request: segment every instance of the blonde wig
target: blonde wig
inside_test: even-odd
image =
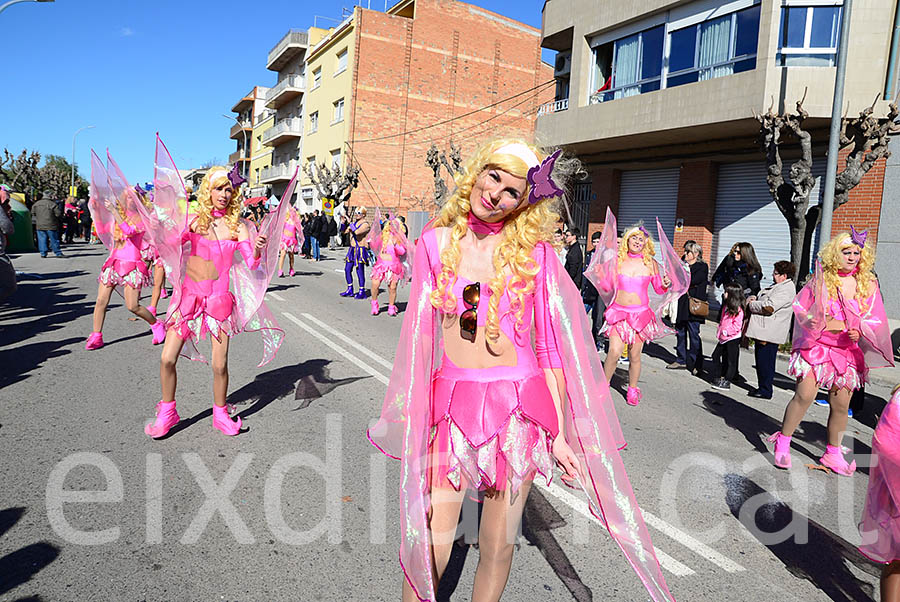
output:
[[[651,236],[640,231],[644,224],[640,223],[627,230],[621,238],[618,249],[618,258],[620,262],[624,261],[628,252],[628,242],[631,237],[639,233],[645,236],[645,243],[642,251],[643,257],[642,262],[653,271],[655,262],[653,258],[655,255],[655,246]]]
[[[531,205],[528,201],[530,187],[527,183],[519,207],[508,216],[500,233],[501,240],[495,248],[492,260],[496,275],[488,285],[493,294],[489,298],[486,334],[488,341],[496,343],[500,336],[499,302],[503,293],[508,293],[510,301],[510,312],[514,314],[517,331],[523,328],[525,297],[534,290],[534,279],[540,268],[530,254],[541,240],[551,244],[559,217],[560,198],[550,198]],[[464,165],[462,171],[454,177],[457,188],[443,206],[434,225],[450,228],[450,241],[441,252],[442,269],[437,281],[436,289],[431,293],[431,302],[434,307],[447,313],[455,313],[458,300],[451,290],[458,277],[457,271],[461,257],[460,241],[468,232],[468,216],[471,208],[469,196],[477,179],[487,168],[495,168],[525,180],[529,168],[522,159],[514,155],[496,153],[498,149],[509,144],[519,143],[524,144],[533,151],[540,161],[547,155],[541,149],[517,139],[499,139],[484,143]],[[572,165],[572,160],[564,160],[561,156],[556,166]],[[483,290],[482,299],[486,297]]]
[[[394,228],[392,220],[389,219],[384,221],[381,234],[382,248],[384,248],[383,245],[390,244],[395,244],[397,241],[393,228]]]
[[[823,274],[829,298],[837,299],[840,286],[839,273],[842,263],[842,253],[845,249],[859,246],[852,242],[849,232],[841,232],[834,236],[820,252],[819,257],[822,263]],[[862,249],[856,273],[854,274],[857,284],[855,297],[859,304],[861,311],[866,311],[868,308],[865,302],[873,292],[876,285],[876,279],[873,270],[875,259],[875,254],[869,239]]]
[[[234,188],[227,176],[229,168],[221,166],[214,166],[209,169],[200,184],[197,196],[198,209],[197,230],[202,233],[207,233],[212,217],[213,206],[211,199],[211,190],[219,186],[223,183],[227,183],[233,190],[233,194],[225,214],[224,218],[230,229],[232,238],[237,238],[240,224],[241,205],[238,192]],[[210,181],[210,176],[215,176],[215,181]]]

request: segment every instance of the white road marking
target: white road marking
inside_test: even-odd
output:
[[[285,301],[285,299],[276,293],[274,292],[268,292],[267,294],[277,301]]]
[[[348,344],[353,346],[353,349],[356,350],[372,359],[376,362],[390,371],[393,367],[393,364],[372,351],[361,345],[349,337],[340,332],[307,313],[302,313],[302,317],[318,326],[322,329]]]
[[[291,314],[287,312],[281,312],[284,316],[302,328],[349,361],[356,365],[371,375],[382,384],[387,385],[390,380],[380,372],[347,351],[313,328]]]
[[[680,543],[695,553],[730,573],[747,571],[744,567],[717,552],[710,547],[659,518],[646,510],[642,509],[645,523]]]
[[[552,483],[548,486],[541,482],[535,481],[534,484],[544,491],[548,492],[573,510],[595,522],[602,527],[602,523],[589,511],[587,501],[579,498],[556,483]],[[681,563],[654,546],[654,551],[662,568],[677,576],[686,576],[696,573],[692,569]]]

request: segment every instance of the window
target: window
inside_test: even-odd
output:
[[[314,166],[315,166],[315,159],[316,159],[315,155],[314,155],[307,157],[307,165]]]
[[[314,133],[317,131],[318,123],[318,111],[310,113],[309,119],[310,119],[309,129],[309,133]]]
[[[775,60],[779,66],[834,66],[840,34],[842,7],[837,5],[825,6],[802,6],[791,5],[782,7],[779,37],[779,50]]]
[[[754,69],[756,62],[760,9],[758,4],[747,9],[671,32],[666,87],[672,87],[692,82],[701,81]]]
[[[262,144],[261,140],[262,136],[261,135],[256,137],[257,143],[257,147],[256,145],[257,150],[260,150],[262,148]]]
[[[593,79],[592,86],[595,92],[591,97],[591,103],[601,102],[652,91],[660,88],[663,52],[664,26],[658,26],[595,48],[594,52]]]
[[[346,48],[337,53],[337,64],[336,69],[334,73],[335,76],[346,70],[347,67],[348,51]]]
[[[321,66],[313,71],[313,85],[312,89],[315,89],[319,87],[321,83]]]
[[[333,117],[332,124],[342,121],[344,116],[344,99],[342,98],[333,103]]]
[[[340,168],[341,157],[341,153],[340,149],[336,149],[331,151],[331,168],[334,172],[334,170],[339,170]]]

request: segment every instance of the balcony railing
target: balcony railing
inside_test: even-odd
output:
[[[546,103],[539,108],[537,116],[540,116],[545,114],[549,114],[567,110],[569,105],[569,98],[558,100]]]
[[[230,134],[230,138],[235,139],[241,136],[241,130],[251,130],[252,126],[249,121],[245,121],[240,123],[236,123],[231,127]]]
[[[308,36],[306,32],[297,30],[291,30],[278,42],[268,55],[267,64],[267,68],[271,70],[280,70],[297,52],[287,52],[292,49],[298,51],[304,48],[308,47]]]
[[[302,118],[287,118],[277,123],[263,133],[262,139],[262,143],[268,145],[274,141],[282,141],[283,139],[301,137],[303,130]]]
[[[231,164],[235,163],[239,161],[249,161],[249,158],[245,156],[241,149],[230,154],[228,158],[229,163]]]
[[[260,181],[263,183],[270,183],[278,181],[289,180],[293,175],[295,170],[299,165],[298,161],[291,161],[286,164],[276,164],[261,170],[260,177]]]
[[[275,86],[268,91],[266,98],[266,107],[271,108],[276,108],[305,91],[305,77],[297,74],[287,76],[283,79]]]

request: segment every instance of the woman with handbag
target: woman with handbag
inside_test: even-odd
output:
[[[678,299],[678,307],[675,323],[677,341],[676,346],[677,359],[668,365],[667,369],[688,369],[696,376],[702,372],[703,365],[702,342],[700,336],[700,325],[704,323],[709,311],[707,292],[709,268],[702,258],[702,247],[693,240],[687,240],[684,245],[683,260],[690,273],[690,281],[688,291]]]
[[[773,385],[778,347],[787,340],[792,314],[792,305],[796,290],[792,280],[796,270],[794,264],[788,261],[779,261],[774,264],[773,277],[775,284],[761,291],[757,297],[752,296],[748,298],[747,309],[750,315],[746,336],[754,340],[754,352],[758,386],[747,394],[751,397],[771,400],[773,393]]]

